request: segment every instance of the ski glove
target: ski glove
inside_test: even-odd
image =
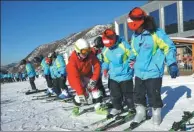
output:
[[[174,63],[170,65],[169,68],[169,73],[171,77],[172,78],[176,78],[178,75],[179,71],[178,67],[176,63]]]
[[[78,98],[79,96],[80,103],[87,104],[87,100],[85,96],[83,95],[79,95]]]
[[[96,87],[97,81],[95,81],[91,79],[90,79],[88,84],[87,87],[87,88],[92,90],[93,89]]]

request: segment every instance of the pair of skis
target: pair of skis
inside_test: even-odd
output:
[[[53,95],[48,95],[44,94],[46,95],[33,96],[32,100],[42,100],[51,98],[55,98],[57,96]]]
[[[117,115],[112,118],[109,119],[105,118],[103,119],[98,121],[86,126],[83,126],[83,128],[90,128],[94,126],[97,126],[101,124],[105,124],[95,129],[95,131],[104,131],[117,126],[120,124],[121,124],[134,116],[135,115],[130,115],[128,114],[124,116],[122,116],[120,115],[126,113],[126,111],[123,112]]]
[[[27,95],[33,94],[36,93],[43,92],[47,90],[48,89],[44,89],[40,90],[29,90],[26,92],[24,93]]]
[[[72,101],[73,97],[71,97],[63,99],[58,98],[56,95],[48,95],[50,96],[46,95],[42,95],[38,96],[33,96],[33,99],[31,100],[45,100],[47,101],[43,103],[53,102],[51,101],[56,101],[67,102]]]
[[[87,126],[84,126],[84,128],[90,128],[97,125],[97,126],[101,124],[104,124],[101,126],[96,128],[95,131],[104,131],[109,130],[113,128],[117,127],[130,121],[133,119],[136,113],[128,113],[128,110],[126,114],[126,110],[124,111],[118,115],[117,115],[110,119],[105,118],[96,122],[93,123]],[[139,123],[137,123],[134,125],[129,125],[131,126],[123,131],[130,131],[138,127],[139,126],[147,120],[151,119],[151,116],[148,116],[147,114],[146,119]],[[147,110],[148,112],[148,107]],[[124,114],[126,115],[123,115]]]
[[[168,131],[179,131],[177,130],[185,131],[186,129],[186,123],[190,121],[194,116],[194,110],[193,112],[185,111],[184,110],[184,115],[182,116],[182,120],[178,122],[174,122],[171,129]]]
[[[115,117],[115,119],[107,124],[104,125],[94,130],[97,131],[103,131],[111,129],[117,127],[130,121],[134,118],[135,114],[135,113],[133,114],[128,114],[124,116],[119,116]],[[147,117],[146,119],[139,123],[134,126],[135,125],[128,127],[130,128],[128,128],[123,131],[131,131],[139,126],[147,120],[152,118],[151,117]]]

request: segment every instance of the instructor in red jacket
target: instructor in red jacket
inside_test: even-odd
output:
[[[100,104],[102,101],[102,95],[100,91],[101,90],[98,90],[97,82],[100,76],[100,63],[96,56],[92,53],[88,42],[84,39],[78,39],[75,43],[74,48],[75,46],[75,51],[73,51],[69,59],[69,61],[67,65],[67,75],[70,86],[76,91],[76,95],[74,99],[74,103],[77,105],[84,104],[88,104],[97,103],[95,108],[98,109],[99,109],[101,105]]]

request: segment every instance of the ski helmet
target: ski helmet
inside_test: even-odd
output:
[[[51,64],[51,58],[47,57],[45,59],[46,64]]]
[[[109,48],[113,46],[116,42],[116,33],[111,29],[107,29],[103,32],[102,39],[104,46],[108,47]]]
[[[57,57],[56,52],[52,52],[48,54],[48,57],[51,58],[56,58]]]
[[[75,43],[74,48],[75,46],[75,51],[78,53],[85,55],[86,55],[90,52],[90,48],[89,44],[86,40],[81,38],[82,39],[78,39]]]
[[[38,57],[34,57],[33,60],[34,63],[41,63],[41,62],[43,58],[43,56],[41,55]]]
[[[42,61],[44,57],[42,54],[40,55],[39,56],[40,60]]]
[[[22,65],[26,64],[26,60],[24,59],[23,59],[20,64],[21,65]]]
[[[145,12],[145,10],[144,12],[141,8],[137,7],[134,7],[136,8],[132,9],[128,15],[128,19],[127,20],[129,29],[133,30],[134,31],[138,29],[144,22],[145,17],[147,16]]]
[[[100,37],[99,35],[96,39],[95,37],[93,44],[94,42],[94,47],[99,48],[103,48],[104,46],[102,39],[101,35]]]

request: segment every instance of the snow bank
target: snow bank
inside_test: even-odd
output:
[[[80,131],[82,130],[87,131],[93,129],[83,129],[83,126],[90,124],[105,117],[102,115],[98,115],[93,112],[89,112],[79,116],[80,117],[75,117],[71,115],[71,110],[67,110],[72,108],[74,104],[54,101],[53,102],[45,103],[44,104],[45,100],[31,100],[33,95],[41,95],[45,93],[34,94],[30,95],[25,95],[24,92],[31,88],[28,81],[24,82],[15,83],[7,84],[1,84],[1,126],[2,130],[7,131]],[[173,121],[179,121],[183,115],[183,111],[194,111],[194,79],[190,76],[181,76],[176,79],[172,79],[168,76],[164,76],[163,81],[163,86],[161,90],[162,97],[164,104],[162,113],[163,121],[160,126],[156,127],[152,125],[151,120],[147,121],[139,127],[134,130],[138,131],[167,131],[172,125]],[[40,78],[35,81],[37,88],[42,89],[46,87],[45,78]],[[130,122],[129,122],[111,130],[116,130],[121,131],[130,126]],[[107,88],[107,82],[105,79],[104,84]]]

